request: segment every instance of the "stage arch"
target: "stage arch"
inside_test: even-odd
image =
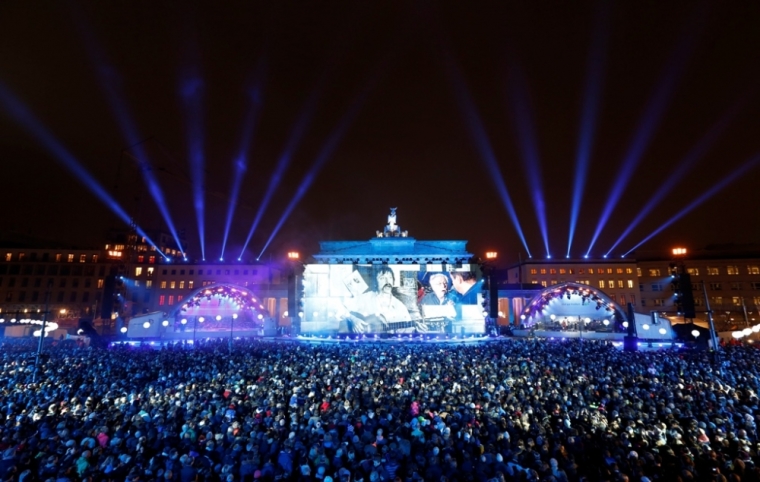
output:
[[[198,331],[229,331],[233,325],[236,330],[257,330],[273,320],[272,314],[264,305],[260,297],[248,288],[229,283],[220,283],[201,287],[195,290],[170,312],[168,318],[173,320],[175,329],[182,329],[189,327]]]
[[[572,328],[580,324],[585,328],[599,330],[624,331],[627,317],[623,309],[602,291],[585,284],[567,282],[551,286],[543,290],[537,295],[524,307],[520,316],[521,323],[529,327],[539,325],[545,327],[553,325],[554,328]]]

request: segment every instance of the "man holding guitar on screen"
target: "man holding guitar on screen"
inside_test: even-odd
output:
[[[408,309],[393,293],[395,278],[393,270],[387,266],[379,267],[375,277],[376,290],[369,290],[359,295],[353,299],[351,305],[342,316],[346,323],[341,323],[341,332],[362,333],[424,333],[429,330],[423,319],[413,321]]]

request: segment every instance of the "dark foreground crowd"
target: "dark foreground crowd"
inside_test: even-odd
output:
[[[750,347],[725,347],[719,359],[706,352],[623,352],[605,343],[568,341],[512,340],[471,345],[369,344],[312,345],[241,340],[230,350],[222,340],[189,347],[95,349],[64,345],[45,347],[49,355],[33,383],[32,344],[24,341],[2,342],[0,382],[0,478],[9,481],[310,481],[631,481],[760,481],[758,438],[758,351]]]

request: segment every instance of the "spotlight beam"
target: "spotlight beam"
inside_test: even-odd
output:
[[[670,191],[706,153],[730,124],[744,103],[745,98],[742,98],[711,127],[707,134],[701,138],[699,142],[691,149],[667,179],[650,198],[646,204],[631,223],[610,248],[605,255],[609,256],[612,251],[663,199]]]
[[[595,135],[595,128],[600,98],[603,86],[603,64],[605,63],[609,36],[610,3],[604,2],[598,2],[596,11],[594,32],[587,62],[587,78],[584,93],[584,97],[579,136],[579,142],[576,154],[575,176],[573,190],[567,252],[565,256],[569,257],[580,211],[589,167],[592,147]]]
[[[757,153],[737,169],[705,192],[683,209],[659,227],[637,244],[626,252],[623,256],[626,256],[647,241],[706,201],[740,177],[755,167],[760,163],[760,153]]]
[[[365,87],[354,100],[326,141],[320,150],[315,161],[303,179],[295,195],[283,213],[281,217],[268,239],[257,258],[258,260],[262,256],[293,210],[303,197],[322,168],[332,155],[335,149],[357,115],[377,80],[376,75]]]
[[[79,162],[41,123],[33,114],[4,84],[0,83],[0,101],[17,122],[21,125],[34,137],[78,180],[98,198],[104,202],[106,206],[126,224],[131,225],[133,221],[130,217],[118,203],[86,169]],[[168,258],[141,228],[136,227],[137,233],[142,237],[161,254],[164,258]]]
[[[134,150],[134,156],[130,156],[137,161],[138,168],[147,187],[167,227],[181,251],[185,251],[183,247],[168,209],[164,194],[153,172],[147,155],[143,147],[143,142],[136,142],[141,138],[130,111],[126,104],[120,87],[122,83],[121,77],[115,68],[107,61],[106,56],[102,50],[98,48],[96,40],[87,27],[81,15],[76,12],[74,16],[91,61],[95,64],[95,70],[104,93],[125,140]]]
[[[590,253],[598,238],[621,198],[651,139],[662,118],[676,85],[682,74],[693,49],[694,37],[689,31],[684,31],[680,36],[678,44],[671,54],[660,83],[649,101],[618,172],[612,179],[616,179],[612,186],[607,200],[591,241],[587,250],[586,255]]]
[[[541,163],[531,110],[528,100],[528,89],[522,72],[515,64],[508,88],[513,125],[517,133],[518,145],[520,149],[522,162],[527,178],[533,205],[544,244],[547,257],[551,256],[549,247],[546,216],[546,204],[544,196],[543,182],[541,172]]]
[[[326,74],[320,81],[317,87],[312,91],[290,136],[283,151],[279,157],[273,173],[268,184],[267,189],[250,228],[247,237],[240,255],[241,259],[271,200],[281,181],[284,174],[289,166],[293,156],[301,141],[306,131],[311,124],[320,97],[326,83]]]
[[[508,191],[490,142],[486,133],[485,128],[477,112],[463,78],[452,59],[447,59],[446,64],[448,74],[458,103],[471,137],[490,176],[495,185],[498,194],[501,199],[506,210],[529,257],[531,256],[528,246],[510,195]]]
[[[248,166],[248,154],[252,138],[256,128],[262,105],[261,81],[257,81],[249,92],[249,98],[251,105],[241,133],[241,143],[239,153],[237,157],[234,161],[231,194],[231,198],[227,213],[220,258],[223,259],[226,246],[233,218],[237,205],[241,183]],[[256,77],[261,78],[260,72],[264,67],[264,59],[262,58],[259,63],[257,70],[259,73]]]
[[[193,205],[195,210],[202,258],[205,260],[205,202],[204,195],[205,173],[204,140],[202,120],[203,114],[202,94],[203,82],[198,71],[194,65],[180,82],[180,94],[184,104],[185,114],[187,119],[186,132],[190,171],[193,189]]]

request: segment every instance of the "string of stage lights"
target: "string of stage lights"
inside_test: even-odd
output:
[[[582,111],[579,133],[579,141],[576,156],[574,181],[569,226],[568,244],[566,257],[569,259],[578,219],[580,214],[583,195],[588,174],[591,156],[591,152],[596,130],[596,122],[603,85],[603,67],[605,63],[609,36],[609,22],[611,3],[607,2],[598,2],[591,46],[589,53],[587,68],[587,76],[583,98]]]
[[[98,198],[127,225],[132,224],[132,219],[116,201],[64,146],[52,135],[32,113],[4,84],[0,82],[0,101],[7,112],[51,153],[54,159],[58,161],[68,170],[92,193]],[[140,227],[136,225],[136,231],[150,245],[167,260],[169,259]]]
[[[134,141],[141,138],[123,94],[118,87],[124,83],[115,67],[107,61],[105,53],[97,47],[98,43],[82,19],[80,12],[72,12],[77,24],[85,46],[92,63],[96,66],[95,71],[98,77],[99,82],[126,142],[134,152],[135,158],[140,172],[151,196],[169,231],[180,250],[185,251],[179,238],[177,230],[170,214],[164,194],[154,174],[142,142]]]

